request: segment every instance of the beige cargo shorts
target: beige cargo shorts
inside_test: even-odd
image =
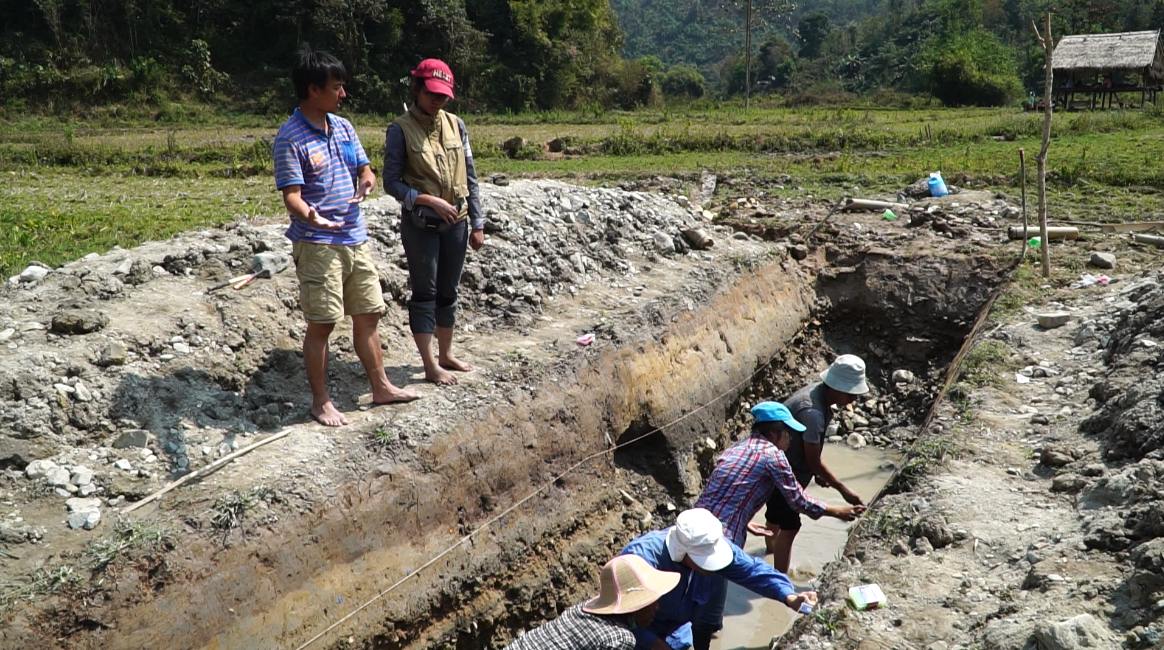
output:
[[[313,323],[336,324],[346,316],[375,313],[382,314],[385,310],[378,273],[372,261],[370,246],[367,242],[354,246],[301,242],[294,242],[292,254],[300,287],[300,304],[306,320]]]

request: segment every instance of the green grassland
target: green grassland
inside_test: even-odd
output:
[[[931,171],[940,170],[949,179],[1017,194],[1019,183],[1018,149],[1026,148],[1031,188],[1042,117],[1009,109],[936,109],[904,110],[852,107],[809,107],[803,108],[678,110],[591,114],[559,112],[538,114],[466,116],[480,174],[562,178],[581,183],[601,183],[666,174],[695,174],[704,169],[761,183],[787,173],[794,180],[766,195],[836,197],[858,185],[863,193],[891,193]],[[251,116],[201,119],[195,124],[25,121],[0,125],[0,275],[11,275],[33,259],[52,265],[92,252],[168,237],[193,227],[219,225],[233,220],[279,218],[281,203],[273,185],[270,147],[278,122]],[[1084,221],[1142,220],[1164,210],[1164,112],[1146,111],[1057,114],[1049,166],[1051,217]],[[387,116],[351,115],[373,162],[381,158]],[[547,159],[536,144],[558,139],[587,153]],[[501,150],[501,142],[518,135],[533,144],[511,159]]]

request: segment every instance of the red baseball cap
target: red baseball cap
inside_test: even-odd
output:
[[[430,92],[445,95],[452,99],[454,95],[453,88],[454,78],[450,68],[446,63],[438,59],[425,59],[419,63],[416,69],[410,72],[411,77],[424,80],[425,88]]]

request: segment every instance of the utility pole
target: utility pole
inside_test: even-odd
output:
[[[1038,214],[1040,222],[1040,238],[1042,262],[1042,273],[1044,278],[1050,278],[1049,244],[1047,229],[1046,174],[1046,166],[1050,141],[1053,112],[1053,55],[1054,43],[1051,30],[1051,16],[1049,12],[1045,15],[1045,36],[1039,32],[1037,25],[1032,24],[1037,41],[1044,48],[1045,59],[1044,121],[1042,135],[1042,145],[1037,160],[1038,192]]]

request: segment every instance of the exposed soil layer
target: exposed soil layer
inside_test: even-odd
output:
[[[211,392],[232,418],[247,413],[235,435],[291,424],[301,431],[164,500],[143,517],[178,531],[159,551],[131,549],[94,571],[81,532],[61,530],[62,501],[18,472],[38,457],[66,462],[70,445],[105,462],[123,452],[99,451],[82,426],[53,424],[79,408],[76,381],[42,395],[43,380],[30,368],[30,398],[53,402],[40,434],[6,438],[8,496],[35,530],[9,549],[37,558],[24,569],[92,571],[93,580],[34,593],[6,613],[0,645],[33,648],[297,648],[363,603],[372,603],[311,647],[418,648],[493,648],[592,592],[598,566],[641,531],[662,527],[697,495],[717,451],[739,437],[749,404],[788,393],[823,370],[837,353],[855,352],[868,359],[874,395],[841,418],[843,430],[882,445],[907,445],[975,316],[1007,271],[988,256],[986,243],[968,248],[933,232],[860,217],[839,218],[821,233],[825,245],[793,258],[790,241],[766,243],[722,229],[712,251],[681,251],[638,227],[593,239],[574,216],[582,248],[611,251],[608,263],[582,261],[572,292],[558,267],[508,292],[500,283],[471,305],[479,310],[463,349],[485,368],[453,390],[427,390],[426,399],[402,409],[357,411],[357,424],[346,432],[324,431],[294,415],[302,383],[295,346],[293,278],[279,277],[245,301],[232,294],[218,300],[214,323],[184,334],[213,340],[237,334],[243,343],[175,371],[159,358],[174,333],[141,327],[134,348],[156,372],[136,380],[122,375],[112,395],[137,380],[151,384],[136,401],[112,400],[108,412],[91,412],[104,441],[121,434],[119,421],[132,411],[156,455],[172,463],[200,447],[230,446],[223,419],[197,420],[209,408],[192,393]],[[149,282],[179,297],[162,302],[133,293],[107,310],[112,330],[143,319],[191,325],[185,306],[202,309],[181,269]],[[675,209],[648,194],[629,199],[611,194],[610,205],[663,229],[698,224],[699,212]],[[108,381],[96,359],[39,351],[51,371],[89,383]],[[154,490],[168,474],[137,465],[135,479],[99,478],[105,499],[119,481],[128,501]],[[361,379],[349,349],[338,343],[339,383],[355,409]],[[388,357],[406,353],[396,304],[382,327]],[[215,525],[231,496],[247,499],[236,526]],[[480,277],[492,281],[520,258],[505,248]],[[431,565],[425,563],[495,516],[501,519]],[[598,344],[580,351],[572,340],[587,330],[598,333]],[[376,237],[384,259],[396,259],[389,232]],[[274,241],[274,230],[237,233],[245,240]],[[396,383],[413,382],[416,367],[393,369]],[[208,281],[232,274],[228,265],[216,273],[192,267]],[[15,321],[37,313],[33,302],[21,302]],[[382,589],[409,575],[403,586],[375,600]],[[384,271],[387,294],[400,272]],[[74,341],[41,335],[46,346]],[[897,370],[910,371],[910,381],[892,381]],[[610,445],[642,438],[612,454]],[[112,533],[99,525],[90,540]]]

